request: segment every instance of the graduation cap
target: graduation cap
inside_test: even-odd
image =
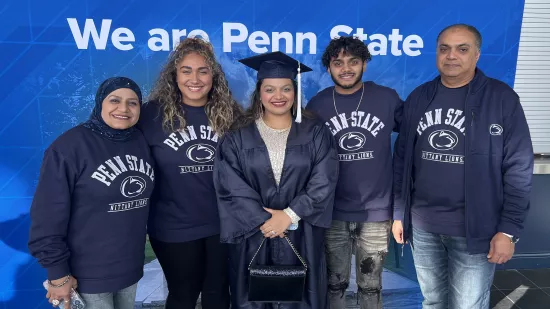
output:
[[[298,90],[297,111],[296,122],[301,123],[301,78],[300,73],[312,71],[312,69],[305,65],[300,63],[299,61],[279,51],[275,52],[266,53],[239,60],[240,62],[257,71],[257,81],[267,78],[286,78],[294,80],[297,76]]]

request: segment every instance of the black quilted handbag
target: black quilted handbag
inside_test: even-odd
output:
[[[297,251],[287,236],[284,237],[302,264],[301,266],[265,265],[256,265],[252,266],[253,262],[265,241],[265,237],[262,241],[258,249],[254,255],[249,265],[249,279],[248,300],[252,302],[302,302],[307,270],[307,266],[304,260]]]

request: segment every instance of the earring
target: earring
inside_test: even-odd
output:
[[[264,108],[263,104],[260,104],[260,118],[263,118],[264,112]],[[260,101],[261,103],[261,100]]]

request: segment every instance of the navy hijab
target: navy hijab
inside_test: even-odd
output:
[[[141,106],[142,102],[142,95],[139,86],[131,79],[124,77],[113,77],[104,81],[98,88],[95,98],[95,105],[89,119],[82,125],[96,133],[101,135],[108,139],[115,141],[125,141],[129,139],[135,130],[135,125],[127,129],[115,129],[106,124],[101,115],[103,101],[109,94],[118,89],[123,88],[127,88],[133,90],[137,95]]]

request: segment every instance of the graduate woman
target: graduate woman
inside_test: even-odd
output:
[[[307,72],[311,69],[281,52],[263,54],[240,61],[246,65],[258,71],[256,88],[252,96],[251,106],[238,122],[239,129],[226,135],[219,144],[216,156],[214,175],[221,225],[221,241],[229,244],[231,300],[232,308],[239,309],[266,308],[321,309],[328,308],[326,268],[324,253],[324,231],[330,226],[335,186],[338,176],[338,160],[336,147],[331,134],[325,124],[311,118],[301,110],[299,85],[295,81],[298,71]],[[271,302],[255,302],[264,295],[269,299],[276,291],[281,295],[290,292],[283,289],[250,292],[249,277],[249,263],[253,266],[279,265],[298,266],[303,265],[300,257],[307,266],[305,285],[301,290],[303,297],[297,302],[285,303],[284,295]]]
[[[55,307],[61,303],[68,309],[71,288],[76,288],[86,305],[86,309],[134,309],[137,283],[143,274],[146,228],[149,209],[149,199],[153,189],[155,177],[150,150],[141,132],[134,127],[139,118],[142,98],[140,89],[131,79],[116,76],[105,81],[100,85],[95,98],[95,106],[88,121],[69,130],[55,140],[45,151],[38,184],[31,207],[31,224],[29,246],[30,252],[47,271],[48,287],[47,298]]]
[[[194,309],[200,293],[202,309],[229,309],[229,291],[227,269],[227,245],[219,243],[220,222],[213,182],[213,163],[218,140],[229,128],[242,110],[232,97],[223,71],[215,56],[211,44],[199,38],[188,38],[180,42],[170,55],[152,92],[150,100],[145,106],[138,127],[143,131],[156,162],[157,184],[152,204],[148,230],[152,246],[166,277],[169,293],[166,302],[166,309]]]

